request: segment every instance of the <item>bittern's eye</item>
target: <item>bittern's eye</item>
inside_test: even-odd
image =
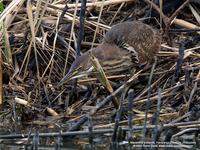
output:
[[[82,66],[81,65],[79,66],[74,70],[78,71],[81,70]]]
[[[80,69],[83,67],[80,65],[79,68]]]

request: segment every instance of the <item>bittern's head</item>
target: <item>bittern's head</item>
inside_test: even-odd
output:
[[[58,86],[60,86],[68,81],[72,79],[76,79],[87,75],[88,73],[92,71],[92,67],[90,62],[89,59],[89,53],[87,52],[77,58],[75,60],[72,64],[70,69],[69,71],[62,79],[59,83]]]

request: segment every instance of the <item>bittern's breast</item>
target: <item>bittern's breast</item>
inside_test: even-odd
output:
[[[96,48],[92,50],[92,52],[98,59],[105,72],[110,74],[115,73],[115,74],[122,71],[126,70],[132,67],[134,64],[130,56],[130,52],[127,51],[123,49],[118,47],[117,45],[113,44],[111,44],[103,43]]]

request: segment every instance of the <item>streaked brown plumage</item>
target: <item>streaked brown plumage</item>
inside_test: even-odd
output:
[[[87,74],[92,70],[92,66],[89,55],[90,51],[95,57],[97,57],[101,65],[106,73],[112,72],[117,73],[115,72],[123,71],[148,62],[153,59],[156,54],[160,49],[161,41],[161,36],[159,32],[148,25],[137,21],[132,22],[126,22],[117,24],[112,27],[106,34],[104,38],[102,43],[97,47],[89,50],[75,60],[72,65],[67,75],[60,81],[59,85],[63,84],[68,79],[78,75],[82,75]]]

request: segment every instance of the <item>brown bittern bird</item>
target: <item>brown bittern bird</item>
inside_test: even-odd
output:
[[[60,81],[59,85],[61,85],[68,80],[84,76],[89,74],[93,69],[93,67],[90,58],[90,54],[96,57],[99,61],[106,74],[112,74],[121,72],[141,65],[151,61],[160,49],[161,43],[161,35],[159,31],[154,29],[150,26],[141,22],[137,21],[130,22],[125,22],[114,25],[106,34],[101,44],[95,48],[93,48],[83,54],[74,61],[69,71],[65,77]]]

